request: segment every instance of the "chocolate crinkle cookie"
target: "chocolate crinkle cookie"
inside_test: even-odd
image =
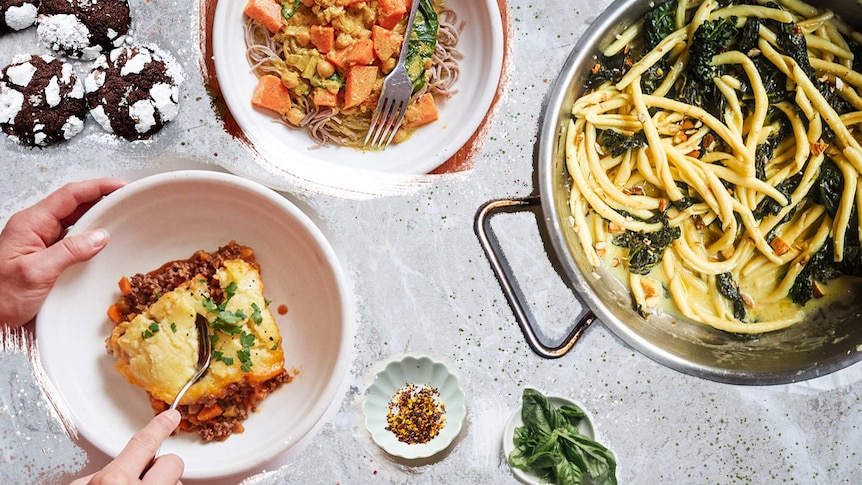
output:
[[[51,49],[72,58],[88,60],[95,59],[100,54],[122,45],[131,23],[130,8],[127,0],[41,0],[37,20],[37,33],[41,42]]]
[[[12,63],[4,68],[0,77],[0,128],[11,138],[23,144],[34,146],[46,146],[69,139],[82,131],[87,110],[83,85],[70,64],[48,55],[16,56]]]
[[[0,34],[26,29],[35,23],[39,1],[37,0],[0,0]]]
[[[109,54],[100,56],[95,62],[85,81],[87,100],[92,116],[106,131],[114,133],[130,141],[148,139],[177,115],[179,93],[177,81],[163,58],[149,49],[141,46],[115,48]]]

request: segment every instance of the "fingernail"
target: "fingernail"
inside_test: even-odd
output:
[[[97,248],[102,248],[107,244],[109,237],[108,233],[103,229],[97,229],[93,231],[90,231],[87,235],[88,240],[92,247]]]

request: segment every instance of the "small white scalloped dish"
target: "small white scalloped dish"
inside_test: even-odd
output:
[[[597,442],[596,432],[593,423],[593,419],[591,415],[580,402],[566,398],[555,396],[547,396],[549,401],[555,408],[559,408],[564,405],[574,405],[579,407],[584,412],[585,416],[578,424],[578,428],[580,433]],[[513,412],[508,420],[503,434],[502,445],[503,454],[507,464],[509,456],[515,447],[514,442],[514,430],[519,427],[524,426],[521,413],[522,407],[520,404]],[[541,481],[540,477],[534,473],[516,468],[509,465],[514,476],[523,483],[530,485],[539,485]]]
[[[366,390],[363,411],[365,418],[365,424],[375,443],[391,455],[407,459],[428,458],[446,449],[460,433],[466,414],[464,393],[457,378],[445,364],[426,356],[409,355],[391,361],[375,375],[373,381]],[[410,444],[399,441],[393,432],[386,430],[389,403],[398,390],[410,384],[435,388],[440,392],[439,401],[445,405],[445,423],[438,435],[426,443]]]

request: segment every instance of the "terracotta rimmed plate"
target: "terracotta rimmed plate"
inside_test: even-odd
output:
[[[409,355],[389,362],[386,366],[375,375],[373,381],[366,391],[363,406],[366,426],[376,444],[389,454],[407,459],[428,458],[446,449],[460,433],[466,414],[464,393],[457,377],[445,364],[426,356],[413,356]],[[439,401],[445,404],[445,424],[437,436],[425,443],[410,444],[399,441],[391,431],[386,430],[389,404],[397,392],[408,384],[436,388],[439,392]]]
[[[72,227],[71,235],[96,227],[106,228],[112,236],[107,247],[90,261],[76,265],[61,276],[37,317],[36,331],[43,367],[82,437],[109,456],[116,456],[132,436],[154,416],[145,392],[125,380],[113,367],[115,359],[106,353],[105,342],[113,327],[106,315],[106,308],[118,298],[118,278],[158,268],[166,261],[189,258],[197,249],[214,250],[232,240],[253,248],[283,341],[287,370],[298,372],[294,380],[270,394],[244,423],[245,431],[222,442],[202,443],[196,433],[180,433],[166,440],[161,452],[178,454],[185,462],[184,479],[208,479],[258,471],[268,462],[283,457],[300,441],[306,442],[320,426],[332,405],[341,399],[342,385],[351,359],[354,331],[353,309],[346,278],[329,243],[310,218],[282,196],[261,185],[233,175],[207,171],[177,171],[144,178],[118,190],[95,205]],[[279,305],[287,305],[287,314],[276,312]]]
[[[258,80],[250,68],[245,55],[243,1],[220,0],[216,5],[211,36],[214,64],[220,90],[230,112],[250,144],[260,156],[260,163],[268,164],[270,171],[284,171],[307,178],[331,176],[333,169],[351,169],[398,174],[425,174],[440,166],[458,152],[471,138],[483,122],[492,104],[501,78],[504,54],[504,36],[500,8],[496,0],[447,0],[445,4],[456,11],[465,24],[457,47],[465,56],[460,62],[460,77],[455,86],[457,93],[438,104],[441,119],[420,129],[405,143],[393,145],[382,151],[366,151],[334,146],[312,149],[314,143],[305,131],[288,129],[269,114],[251,107],[250,99]]]

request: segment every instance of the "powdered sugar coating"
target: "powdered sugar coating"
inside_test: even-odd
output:
[[[65,62],[50,56],[35,56],[17,57],[13,63],[5,67],[0,75],[0,127],[10,138],[23,144],[35,146],[45,146],[69,139],[83,130],[87,109],[83,94],[83,85],[70,66]]]
[[[38,24],[37,31],[40,41],[48,47],[69,57],[87,60],[95,59],[103,52],[123,43],[131,22],[128,0],[41,0],[37,20]]]
[[[172,76],[164,59],[146,46],[128,46],[115,49],[99,57],[94,63],[85,80],[88,104],[95,120],[105,129],[131,141],[149,138],[158,131],[168,122],[177,116],[179,109],[179,92],[177,80]]]
[[[35,2],[28,1],[18,2],[13,1],[0,4],[0,33],[7,31],[20,31],[34,25],[37,15],[37,7]],[[6,7],[4,12],[3,4],[8,3],[13,4]]]

